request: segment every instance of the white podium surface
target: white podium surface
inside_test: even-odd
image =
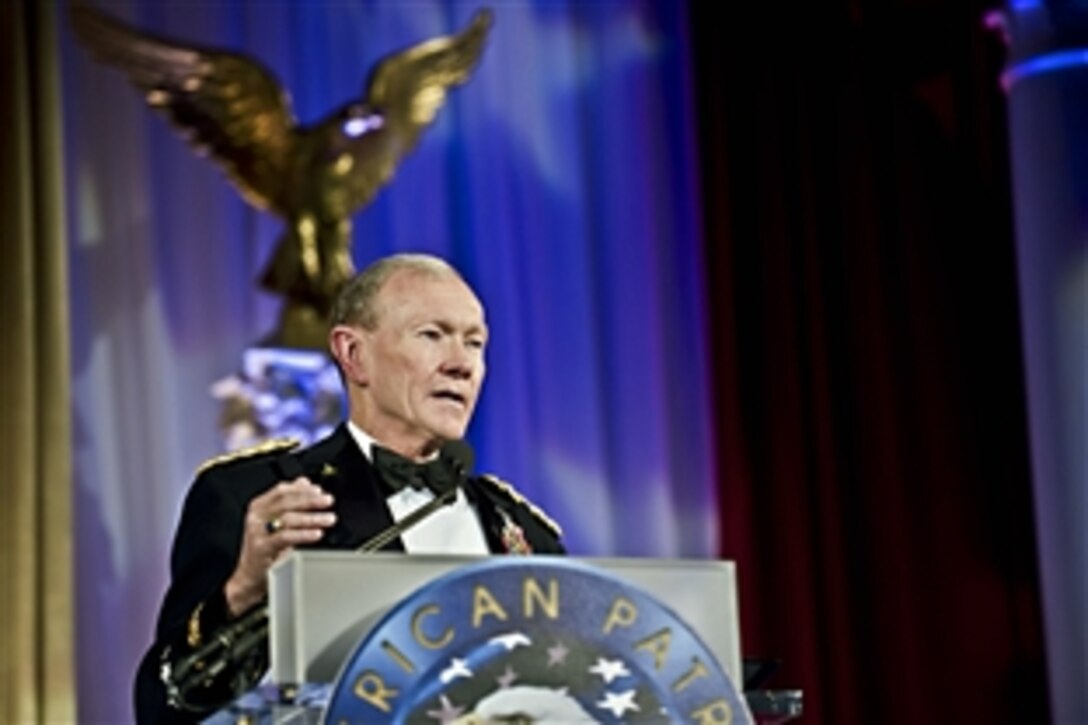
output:
[[[269,593],[271,677],[275,683],[332,683],[337,677],[341,664],[364,636],[394,606],[420,588],[447,573],[490,557],[419,555],[388,553],[359,554],[351,551],[294,551],[269,572]],[[742,688],[739,622],[734,562],[705,560],[562,557],[597,568],[645,592],[673,611],[705,644],[738,689]],[[525,564],[539,562],[545,557],[527,557]]]

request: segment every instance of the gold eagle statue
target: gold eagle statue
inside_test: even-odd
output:
[[[277,346],[324,349],[327,317],[338,289],[354,272],[351,256],[351,218],[391,179],[398,163],[415,146],[422,131],[433,122],[450,88],[466,82],[481,55],[493,19],[489,9],[479,9],[463,32],[431,39],[381,59],[370,74],[362,99],[352,100],[313,125],[300,125],[292,111],[290,98],[274,75],[256,59],[231,51],[185,44],[139,31],[81,1],[75,0],[69,10],[74,33],[98,59],[122,69],[152,107],[166,115],[198,153],[214,159],[248,202],[285,220],[287,227],[262,275],[262,286],[286,298],[278,328],[263,342]]]

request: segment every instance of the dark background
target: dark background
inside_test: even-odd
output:
[[[806,723],[1042,723],[1049,720],[1020,343],[1005,106],[998,79],[1006,53],[1000,39],[984,28],[980,3],[828,1],[816,4],[692,3],[692,18],[714,360],[724,556],[738,560],[745,656],[781,656],[784,666],[767,687],[804,689]]]

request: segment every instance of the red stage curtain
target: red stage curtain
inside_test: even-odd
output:
[[[784,667],[769,687],[804,689],[808,723],[1046,723],[1048,716],[1021,362],[1003,96],[997,82],[1004,48],[982,28],[982,6],[953,2],[863,3],[840,0],[791,9],[755,3],[695,3],[692,10],[718,422],[722,554],[739,562],[745,654],[783,657]]]

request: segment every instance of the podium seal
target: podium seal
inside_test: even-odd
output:
[[[335,684],[323,721],[331,725],[374,722],[479,725],[490,722],[711,723],[751,724],[753,720],[740,693],[696,634],[668,608],[641,590],[595,568],[564,558],[495,558],[457,570],[422,587],[387,613],[348,657]]]

